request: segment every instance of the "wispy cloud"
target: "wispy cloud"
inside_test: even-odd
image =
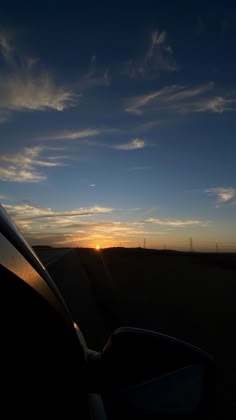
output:
[[[97,217],[104,214],[113,212],[113,208],[96,205],[89,207],[82,207],[66,211],[57,211],[50,208],[46,208],[30,203],[29,203],[15,205],[9,204],[3,204],[4,207],[21,231],[31,243],[56,244],[57,241],[62,241],[68,237],[71,237],[71,243],[77,237],[83,238],[89,234],[95,232],[94,230],[99,223],[95,220],[89,220],[89,217]],[[83,219],[87,217],[86,221]]]
[[[150,218],[145,220],[145,223],[149,223],[159,225],[174,227],[176,228],[181,227],[186,227],[196,225],[206,225],[206,222],[202,222],[201,220],[190,220],[182,219],[184,220],[176,219],[170,219],[168,220],[156,218]]]
[[[133,150],[143,148],[147,145],[146,144],[144,140],[136,138],[125,144],[121,144],[113,146],[114,149],[123,150]]]
[[[53,81],[50,75],[46,73],[37,75],[20,70],[19,72],[8,75],[0,75],[0,88],[1,92],[0,103],[0,108],[3,112],[3,115],[7,115],[5,111],[42,111],[50,108],[58,111],[62,111],[75,103],[75,95],[62,87],[57,87]]]
[[[151,33],[151,38],[149,47],[145,57],[145,62],[147,65],[151,64],[155,70],[160,71],[176,71],[176,64],[173,58],[173,52],[172,47],[168,44],[167,39],[168,36],[166,31],[158,32],[160,31],[156,30]]]
[[[208,195],[215,196],[217,200],[217,203],[218,205],[224,203],[229,202],[236,197],[236,188],[230,187],[218,187],[214,188],[210,188],[205,190],[205,191]]]
[[[0,180],[2,181],[15,182],[21,183],[30,182],[40,182],[47,179],[46,175],[39,174],[30,170],[25,170],[13,167],[5,168],[1,168],[0,166]]]
[[[45,148],[41,146],[36,146],[32,147],[26,147],[17,153],[13,154],[0,155],[0,181],[16,182],[20,183],[25,182],[39,182],[47,179],[46,175],[38,172],[38,167],[45,168],[52,168],[58,166],[62,166],[65,164],[57,160],[57,157],[54,156],[52,161],[48,158],[44,156],[42,158],[42,154],[45,150]]]
[[[176,70],[177,66],[173,55],[173,51],[171,47],[167,41],[167,31],[162,31],[154,30],[150,35],[149,43],[147,48],[145,52],[138,58],[131,58],[124,64],[124,68],[123,72],[131,78],[143,77],[156,77],[161,72],[172,72]]]
[[[83,216],[87,216],[106,213],[110,213],[114,210],[112,208],[104,207],[96,205],[91,207],[84,207],[73,210],[60,212],[53,210],[50,208],[45,208],[32,204],[12,205],[6,204],[5,207],[12,216],[16,221],[23,220],[33,221],[36,219],[58,219],[60,223],[65,224],[68,217],[69,218],[75,218]]]
[[[147,147],[147,142],[140,138],[135,138],[131,140],[127,143],[124,143],[112,145],[110,143],[102,142],[98,142],[94,140],[90,140],[89,138],[97,137],[108,134],[115,134],[121,131],[115,128],[85,128],[87,129],[76,130],[72,130],[62,131],[43,136],[40,137],[40,140],[58,140],[71,141],[80,140],[80,144],[91,146],[97,146],[107,148],[111,148],[119,150],[133,150],[142,148]]]
[[[218,113],[222,113],[226,111],[235,111],[236,109],[236,98],[219,96],[215,96],[215,97],[208,99],[203,100],[203,101],[198,104],[198,109],[196,109],[196,112],[203,112],[208,111]]]
[[[106,206],[96,205],[89,207],[83,207],[61,211],[42,207],[29,202],[15,205],[9,204],[4,204],[4,206],[22,232],[31,243],[37,243],[63,246],[78,246],[81,242],[85,246],[94,246],[97,242],[102,246],[107,245],[109,246],[116,245],[122,241],[123,244],[133,243],[137,244],[137,241],[142,241],[144,237],[154,240],[163,236],[172,235],[174,230],[181,228],[191,228],[195,225],[199,227],[206,226],[207,222],[201,220],[181,219],[168,219],[149,218],[142,220],[136,220],[138,209],[130,209],[131,215],[133,212],[134,218],[129,217],[129,220],[122,220],[124,214],[127,210],[122,211]]]
[[[72,130],[62,131],[50,134],[50,135],[40,137],[41,140],[76,140],[85,139],[89,137],[93,137],[98,136],[104,134],[114,133],[120,130],[113,128],[85,128],[87,129],[76,130]]]
[[[170,89],[170,87],[166,87],[168,88],[163,88],[160,90],[143,95],[133,97],[130,101],[129,99],[129,103],[125,111],[131,113],[138,115],[141,115],[143,112],[143,108],[144,108],[150,104],[152,104],[156,98],[161,97],[165,97],[165,95],[169,93]]]
[[[167,114],[183,114],[205,112],[221,113],[227,111],[236,111],[236,97],[231,96],[229,95],[221,96],[214,94],[215,86],[214,82],[210,82],[204,85],[202,85],[189,87],[177,85],[172,85],[164,87],[159,90],[151,92],[147,94],[133,97],[127,102],[125,110],[127,112],[136,115],[143,115],[146,111],[150,115],[154,116],[158,113],[160,117]]]
[[[68,130],[57,132],[44,136],[40,136],[41,141],[51,140],[60,141],[74,141],[79,140],[81,145],[101,147],[106,148],[110,148],[118,150],[133,150],[142,148],[147,147],[147,142],[140,138],[135,138],[128,142],[129,143],[124,143],[112,145],[110,143],[93,140],[93,137],[98,137],[104,135],[111,134],[115,134],[121,131],[115,128],[85,128],[87,129],[73,130]]]
[[[100,68],[97,64],[97,59],[95,55],[94,54],[91,58],[89,68],[87,72],[81,78],[78,83],[78,88],[82,91],[93,88],[102,86],[109,87],[111,82],[111,76],[108,68]]]
[[[2,122],[8,119],[13,111],[41,111],[49,109],[60,111],[75,104],[78,98],[76,94],[71,89],[67,87],[57,85],[50,74],[40,69],[37,60],[31,57],[25,56],[16,50],[11,37],[9,33],[0,29],[0,54],[5,62],[5,70],[0,75],[0,89],[1,93],[0,100],[0,121]]]
[[[173,235],[173,230],[185,227],[190,228],[195,225],[202,226],[207,226],[202,221],[182,220],[171,220],[149,219],[141,221],[129,220],[130,221],[110,220],[112,221],[94,219],[85,221],[78,218],[65,218],[61,220],[58,218],[54,219],[50,223],[47,218],[47,223],[41,231],[33,225],[29,225],[27,232],[30,239],[39,240],[45,244],[49,235],[49,241],[57,246],[78,246],[81,242],[85,246],[92,246],[98,243],[102,246],[112,246],[120,244],[130,244],[139,242],[146,238],[154,240],[163,236]],[[42,228],[42,219],[40,219],[40,224]]]
[[[0,30],[0,52],[6,61],[11,61],[11,59],[14,53],[14,50],[12,44],[12,40],[10,35],[8,31],[6,31]]]

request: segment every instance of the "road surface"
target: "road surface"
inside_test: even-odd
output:
[[[105,343],[109,333],[106,328],[105,325],[98,302],[97,297],[94,292],[94,288],[89,278],[80,261],[78,250],[75,249],[63,251],[55,249],[49,251],[38,253],[39,256],[61,292],[68,306],[74,320],[78,325],[82,332],[90,348],[97,350],[101,349]]]
[[[54,259],[47,259],[47,268],[61,291],[75,320],[81,329],[89,347],[98,350],[102,348],[110,334],[116,327],[127,325],[158,330],[183,339],[204,348],[214,355],[217,363],[217,414],[210,418],[215,419],[236,419],[235,391],[236,369],[236,344],[235,339],[236,303],[235,264],[223,264],[224,260],[218,259],[208,264],[208,257],[189,256],[181,255],[141,255],[137,257],[137,251],[133,251],[134,255],[132,260],[132,252],[118,251],[97,252],[83,248],[71,250],[61,255],[59,250],[54,250]],[[45,254],[45,259],[50,257]]]

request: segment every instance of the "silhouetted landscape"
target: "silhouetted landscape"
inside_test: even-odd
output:
[[[235,418],[234,398],[236,375],[236,364],[235,360],[236,344],[234,335],[236,318],[235,298],[236,294],[236,254],[204,253],[186,253],[168,250],[162,251],[139,248],[110,248],[97,251],[90,248],[65,249],[62,256],[62,249],[35,249],[43,261],[50,252],[53,256],[54,262],[48,264],[47,268],[64,296],[74,319],[80,327],[90,348],[101,349],[112,331],[119,326],[132,326],[149,329],[165,333],[187,341],[208,351],[214,356],[217,364],[217,414],[210,418]],[[55,260],[58,252],[59,258]]]

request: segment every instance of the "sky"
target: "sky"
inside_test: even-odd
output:
[[[64,1],[58,2],[11,2],[1,6],[0,23],[0,201],[31,245],[46,245],[68,247],[108,247],[113,246],[236,251],[236,79],[236,2],[166,1],[146,1],[93,2]]]

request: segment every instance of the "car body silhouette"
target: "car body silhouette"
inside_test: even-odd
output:
[[[136,328],[120,327],[113,332],[104,347],[99,351],[88,348],[82,332],[73,319],[65,301],[52,278],[22,234],[1,205],[0,210],[0,274],[1,348],[1,408],[7,418],[18,416],[33,418],[42,416],[55,419],[62,415],[69,419],[120,419],[203,418],[212,408],[215,392],[215,363],[210,355],[186,342],[156,332]]]

